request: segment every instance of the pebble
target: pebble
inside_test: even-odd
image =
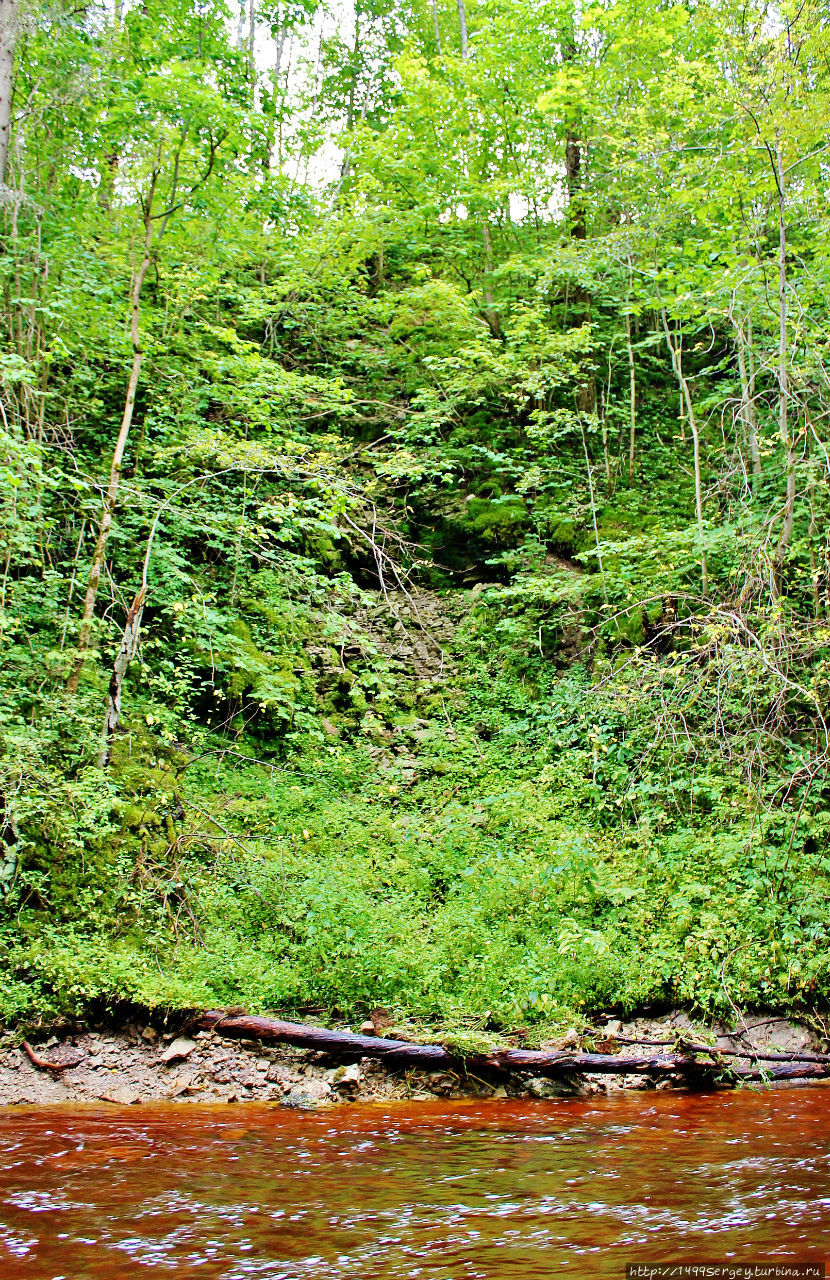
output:
[[[331,1077],[331,1082],[336,1089],[349,1091],[356,1089],[362,1081],[362,1074],[358,1064],[352,1064],[348,1066],[342,1066],[335,1069]]]

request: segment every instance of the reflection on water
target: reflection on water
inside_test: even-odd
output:
[[[627,1260],[817,1260],[830,1250],[830,1090],[706,1096],[653,1094],[613,1100],[392,1105],[303,1115],[265,1106],[0,1110],[0,1277],[4,1280],[117,1280],[138,1275],[278,1280],[490,1280],[623,1276]]]

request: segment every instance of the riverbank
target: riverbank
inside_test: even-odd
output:
[[[462,1071],[393,1070],[369,1056],[338,1061],[320,1052],[247,1040],[229,1040],[214,1030],[172,1030],[138,1019],[119,1029],[98,1029],[80,1026],[28,1044],[32,1052],[11,1036],[0,1047],[0,1105],[54,1105],[72,1102],[106,1102],[124,1105],[163,1100],[234,1103],[267,1102],[295,1109],[315,1109],[353,1102],[468,1098],[547,1097],[614,1093],[622,1090],[683,1089],[689,1084],[679,1073],[659,1076],[642,1072],[608,1075],[580,1073],[563,1080],[523,1073],[490,1075],[488,1079]],[[644,1047],[684,1037],[729,1052],[728,1062],[736,1068],[757,1066],[754,1053],[794,1054],[828,1052],[828,1040],[818,1019],[800,1020],[768,1013],[747,1017],[739,1029],[692,1021],[685,1012],[675,1011],[658,1018],[610,1019],[578,1034],[573,1030],[557,1040],[542,1041],[541,1049],[581,1048],[636,1058]]]

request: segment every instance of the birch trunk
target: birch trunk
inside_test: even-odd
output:
[[[678,381],[680,391],[685,407],[693,442],[695,500],[701,570],[702,593],[705,597],[708,593],[708,570],[704,539],[704,531],[699,432],[687,380],[683,373],[680,352],[674,345],[671,338],[666,311],[664,306],[661,310],[662,325],[671,356],[673,368]]]
[[[756,425],[754,402],[755,390],[755,375],[754,364],[748,372],[747,361],[747,351],[751,349],[751,321],[747,318],[747,330],[742,323],[736,324],[736,350],[741,388],[741,402],[740,415],[751,460],[752,487],[754,492],[762,472]]]
[[[625,314],[625,326],[629,371],[629,417],[630,421],[629,434],[628,473],[629,485],[633,484],[635,463],[636,431],[636,379],[631,330],[631,315]]]
[[[461,56],[464,61],[468,58],[468,36],[464,0],[457,0],[461,45]]]
[[[499,316],[489,284],[486,283],[483,291],[487,321],[492,334],[496,338],[500,338],[502,334]],[[481,225],[482,240],[484,247],[486,280],[491,276],[493,269],[493,252],[492,241],[488,222],[485,217]]]
[[[794,519],[796,491],[796,457],[788,419],[789,381],[788,372],[787,301],[787,272],[786,257],[787,247],[785,213],[786,191],[782,149],[779,141],[776,147],[775,157],[778,192],[779,232],[778,272],[779,278],[779,345],[778,358],[779,434],[785,453],[786,477],[786,494],[783,527],[775,555],[776,568],[780,569],[792,534]],[[776,592],[780,588],[776,582]]]
[[[6,185],[8,157],[11,137],[11,113],[15,51],[18,25],[17,20],[17,0],[0,0],[0,186]]]
[[[143,257],[134,277],[131,293],[131,335],[133,358],[121,424],[112,457],[108,482],[103,499],[101,518],[90,568],[79,632],[76,657],[65,688],[69,694],[76,692],[89,646],[94,613],[107,546],[117,500],[124,454],[133,418],[137,389],[143,358],[139,326],[139,312],[141,292],[151,262],[152,226],[152,206],[157,174],[153,175],[148,199],[145,207]]]

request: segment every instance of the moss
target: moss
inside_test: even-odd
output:
[[[639,608],[633,608],[616,616],[613,623],[607,623],[604,629],[616,639],[622,639],[636,646],[642,645],[646,640],[645,615],[643,610]]]
[[[474,497],[469,499],[465,515],[459,520],[459,524],[484,536],[501,538],[525,524],[528,519],[528,511],[522,500],[509,496],[492,499]]]
[[[343,555],[331,537],[317,534],[306,538],[306,548],[309,555],[320,563],[325,569],[337,571],[343,569]]]
[[[578,549],[579,541],[579,534],[575,524],[572,520],[558,519],[551,524],[548,534],[548,538],[551,544],[561,552],[565,554],[571,554]]]
[[[461,1058],[481,1056],[509,1047],[506,1042],[497,1036],[487,1035],[479,1031],[458,1028],[440,1036],[441,1042],[448,1052]]]

